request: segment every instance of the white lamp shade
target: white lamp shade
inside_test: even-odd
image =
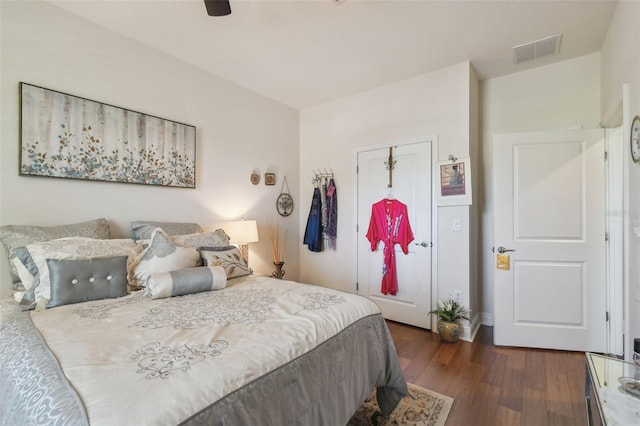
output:
[[[229,224],[229,231],[230,241],[235,244],[245,244],[259,241],[257,227],[257,222],[254,220],[241,220],[239,221],[231,221]]]

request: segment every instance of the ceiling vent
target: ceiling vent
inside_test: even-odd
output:
[[[544,56],[558,53],[562,35],[558,34],[553,36],[516,46],[512,48],[514,53],[514,61],[516,64]]]

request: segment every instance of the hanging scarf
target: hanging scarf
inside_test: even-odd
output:
[[[336,250],[337,226],[338,211],[337,196],[337,189],[333,178],[331,178],[326,191],[327,207],[327,221],[326,232],[328,240],[328,247],[333,250]]]
[[[328,219],[327,201],[326,197],[327,189],[327,182],[325,177],[322,184],[320,188],[321,202],[321,216],[323,247],[327,247],[328,243],[327,227]]]

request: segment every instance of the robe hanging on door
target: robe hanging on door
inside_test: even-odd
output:
[[[370,243],[372,252],[377,249],[378,242],[383,241],[385,245],[384,250],[384,262],[382,275],[381,292],[386,295],[387,294],[395,295],[398,289],[395,252],[395,244],[399,244],[404,253],[408,255],[408,245],[414,238],[410,225],[407,212],[407,206],[398,200],[386,198],[373,204],[369,227],[366,236]]]

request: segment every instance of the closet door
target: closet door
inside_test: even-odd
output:
[[[389,147],[358,151],[357,156],[358,183],[357,220],[358,293],[374,301],[381,308],[384,318],[424,328],[430,328],[430,316],[427,314],[431,305],[431,240],[432,182],[431,159],[432,141],[422,141],[393,146],[392,155],[393,169],[391,170],[392,188],[388,187],[390,175],[387,165],[389,161]],[[404,254],[399,245],[395,244],[396,265],[398,281],[398,290],[396,295],[383,295],[381,289],[384,242],[379,242],[376,251],[372,252],[366,236],[371,216],[371,205],[390,195],[407,206],[408,215],[414,238],[409,247],[409,254]]]

